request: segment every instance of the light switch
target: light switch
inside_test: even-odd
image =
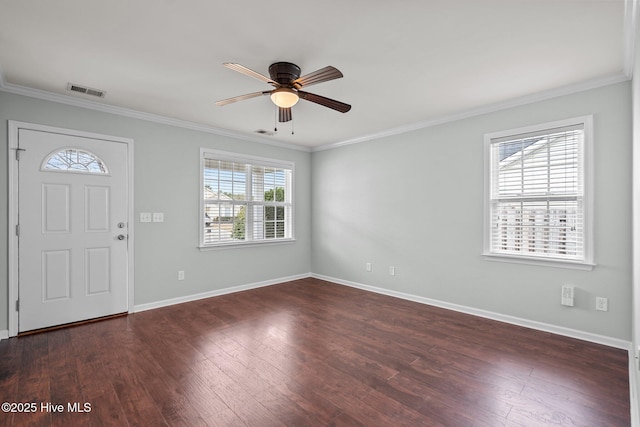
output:
[[[144,212],[140,213],[140,222],[151,222],[152,218],[152,217],[151,213],[147,212]]]
[[[158,213],[154,212],[153,215],[153,222],[163,222],[164,220],[163,213]]]

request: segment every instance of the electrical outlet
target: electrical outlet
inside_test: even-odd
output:
[[[573,307],[574,305],[574,300],[575,290],[574,286],[568,285],[566,285],[562,286],[561,304],[565,306],[568,306]]]
[[[372,263],[368,262],[366,264],[366,271],[371,272],[372,270]]]
[[[602,297],[596,297],[596,310],[599,311],[608,311],[608,298]]]
[[[163,213],[159,213],[155,212],[153,214],[153,222],[164,222],[164,218]]]
[[[184,280],[185,278],[185,272],[183,271],[178,271],[178,280]]]
[[[152,218],[152,216],[150,212],[141,212],[140,215],[140,222],[151,222]]]

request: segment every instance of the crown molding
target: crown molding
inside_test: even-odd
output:
[[[630,77],[621,72],[613,75],[576,84],[569,85],[558,88],[516,98],[471,109],[457,113],[438,117],[404,126],[393,128],[351,139],[312,148],[311,151],[316,152],[388,137],[410,132],[443,124],[477,116],[502,110],[512,108],[571,94],[623,82],[630,80]]]
[[[623,46],[623,69],[621,73],[566,86],[480,107],[449,115],[439,117],[358,137],[312,148],[312,152],[321,151],[397,135],[442,124],[528,104],[584,91],[631,80],[634,72],[635,52],[635,42],[640,0],[625,0]]]
[[[309,152],[310,148],[298,145],[282,143],[255,136],[245,134],[211,126],[136,110],[122,107],[115,106],[46,91],[13,84],[6,82],[0,66],[0,91],[72,106],[152,122],[186,129],[198,131],[241,140],[301,151]]]
[[[105,104],[18,85],[7,83],[1,65],[0,69],[0,91],[103,112],[203,132],[236,139],[306,152],[316,152],[393,136],[468,118],[541,101],[627,81],[633,78],[635,55],[635,41],[640,0],[625,0],[623,55],[623,69],[621,73],[566,86],[475,108],[449,115],[442,116],[349,139],[315,147],[309,147],[278,142],[264,138],[202,124]]]
[[[629,69],[624,72],[585,82],[566,86],[476,108],[449,115],[442,116],[404,126],[392,128],[354,138],[315,147],[308,147],[277,142],[262,138],[211,126],[144,112],[127,108],[114,106],[18,85],[11,84],[6,82],[2,68],[0,66],[0,91],[112,114],[203,132],[236,139],[306,152],[316,152],[393,136],[485,114],[541,101],[619,83],[630,80],[633,73],[633,54],[625,59],[625,69],[630,60]],[[632,41],[627,41],[624,47],[633,46]],[[635,25],[629,24],[628,28],[632,28],[635,35]],[[638,0],[628,0],[629,3],[637,4]],[[634,5],[633,10],[637,11]]]

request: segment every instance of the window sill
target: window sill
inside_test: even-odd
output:
[[[591,271],[595,266],[595,264],[586,262],[565,260],[561,259],[549,259],[507,255],[499,254],[483,253],[483,258],[488,261],[497,262],[501,262],[522,264],[539,266],[580,270]]]
[[[289,244],[297,242],[295,238],[291,238],[289,239],[285,239],[262,241],[238,242],[225,243],[212,245],[202,246],[198,246],[199,251],[205,251],[227,249],[235,249],[247,247],[256,247],[276,245]]]

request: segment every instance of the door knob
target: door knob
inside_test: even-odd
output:
[[[123,240],[125,239],[125,235],[121,234],[117,236],[118,241],[119,240]]]

